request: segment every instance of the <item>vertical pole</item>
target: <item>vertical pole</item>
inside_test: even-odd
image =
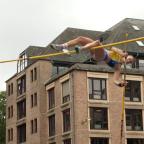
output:
[[[124,119],[125,105],[125,85],[123,88],[122,94],[123,92],[122,99],[122,106],[121,119],[121,135],[120,144],[125,144],[125,137],[124,124]],[[124,64],[124,83],[126,80],[126,61]],[[126,40],[127,40],[128,34],[127,32],[125,35]],[[127,43],[125,46],[125,53],[127,49]]]

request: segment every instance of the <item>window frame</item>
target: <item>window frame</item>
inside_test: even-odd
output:
[[[92,143],[92,139],[96,139],[101,141],[95,142],[93,143],[96,144],[109,144],[110,142],[109,143],[109,138],[105,137],[90,137],[90,144],[94,144]],[[105,141],[102,141],[103,140]]]
[[[17,120],[19,120],[26,117],[26,99],[24,99],[18,102],[17,103]]]
[[[141,88],[141,81],[130,80],[126,80],[128,81],[128,83],[125,89],[125,102],[142,102],[142,100],[141,95],[142,97]],[[139,96],[137,97],[135,96],[138,95],[137,92],[138,90],[136,89],[139,89]],[[137,86],[136,88],[136,84],[137,82]],[[136,99],[136,97],[138,99],[137,101]],[[130,96],[127,96],[128,95]],[[134,99],[135,98],[135,101]]]
[[[27,56],[25,50],[24,52],[20,54],[19,59],[21,59],[23,60],[19,60],[17,63],[17,71],[18,73],[24,70],[28,65]]]
[[[61,82],[61,89],[62,89],[62,104],[64,104],[67,103],[71,101],[71,97],[70,97],[70,79],[66,79],[66,80]],[[64,86],[66,85],[66,87],[68,88],[69,93],[67,95],[64,95]],[[68,84],[67,83],[68,83]],[[66,84],[67,84],[67,85]]]
[[[129,142],[131,143],[129,143],[128,142],[128,140],[133,140],[137,140],[136,144],[137,142],[137,144],[143,144],[144,143],[144,139],[142,138],[127,138],[127,143],[128,144],[135,144],[135,143],[132,143],[131,142],[131,141]],[[141,143],[138,142],[139,140],[140,142]]]
[[[90,121],[89,126],[90,130],[107,130],[108,132],[109,128],[109,118],[108,114],[109,116],[108,112],[108,108],[106,107],[89,107],[89,113]],[[97,121],[95,114],[97,114],[103,116],[101,122],[99,119],[99,124],[97,124],[98,119]],[[96,113],[96,109],[97,110],[99,113]],[[99,112],[101,111],[102,113]],[[96,123],[96,128],[95,126]],[[93,120],[92,118],[93,116]],[[107,126],[104,126],[105,125]]]
[[[125,115],[126,127],[126,131],[143,131],[143,113],[142,109],[125,109],[125,113],[126,117]],[[138,124],[137,120],[137,116],[139,116],[142,118],[139,120],[140,125],[137,126],[135,125],[137,121]],[[128,119],[129,117],[129,121],[128,123]],[[137,111],[137,115],[136,114]],[[128,124],[129,123],[131,124]]]
[[[49,137],[55,136],[56,132],[56,127],[55,118],[55,114],[52,114],[54,115],[50,115],[48,118],[48,122],[49,132]]]
[[[89,91],[88,89],[89,100],[100,100],[107,101],[108,99],[108,97],[107,94],[108,96],[107,91],[107,79],[105,78],[100,78],[92,77],[88,77],[88,83]],[[94,86],[95,88],[94,83],[95,85],[94,81],[97,80],[98,80],[100,84],[100,90],[94,90]],[[101,94],[96,96],[100,98],[94,98],[94,94],[95,92],[93,91],[96,91],[101,92],[99,93]],[[105,89],[104,87],[104,89],[105,93],[104,91],[105,95],[106,96],[102,96],[103,90],[103,85],[102,87],[103,83],[104,82]],[[91,90],[91,95],[90,93]],[[91,89],[90,87],[91,85]]]
[[[55,87],[51,87],[51,88],[47,90],[48,102],[48,108],[49,110],[54,108],[55,106]],[[52,93],[51,94],[51,92],[52,92]]]
[[[18,143],[21,143],[26,142],[26,123],[23,124],[18,126],[17,127],[17,139]]]
[[[63,121],[63,133],[71,131],[71,112],[70,108],[68,108],[62,111]],[[68,113],[68,114],[67,115],[67,113]]]
[[[71,144],[71,140],[72,142],[71,138],[67,138],[69,139],[65,139],[63,140],[63,144]]]
[[[18,79],[17,80],[17,96],[19,96],[25,93],[26,91],[26,75],[24,75]]]

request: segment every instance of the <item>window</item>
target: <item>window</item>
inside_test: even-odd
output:
[[[11,94],[13,94],[13,83],[11,83]]]
[[[34,119],[34,132],[37,133],[37,119]]]
[[[90,129],[101,130],[107,130],[108,128],[108,121],[107,108],[102,108],[90,107],[90,120],[91,118],[90,125]]]
[[[10,129],[8,129],[8,142],[11,140]]]
[[[131,138],[127,139],[127,144],[144,144],[144,139],[140,139]]]
[[[24,124],[17,127],[17,134],[18,144],[20,144],[26,142],[26,124]]]
[[[107,98],[106,87],[106,80],[105,79],[93,78],[89,78],[89,99],[104,100],[108,99]]]
[[[62,102],[65,103],[69,101],[70,101],[70,91],[69,84],[69,80],[68,80],[62,83]]]
[[[33,135],[34,128],[34,124],[32,123],[34,123],[32,119],[31,121],[31,132]]]
[[[140,30],[138,26],[134,25],[131,26],[135,29],[133,30]]]
[[[127,64],[132,68],[134,68],[139,69],[140,65],[141,65],[139,59],[137,59],[131,64]]]
[[[11,112],[10,113],[12,119],[13,116],[13,106],[10,107]]]
[[[144,46],[144,43],[141,41],[136,41],[136,43],[140,46]]]
[[[31,120],[31,133],[34,134],[32,133],[37,133],[37,119],[33,119],[35,120]]]
[[[23,76],[22,77],[18,79],[17,83],[18,89],[18,96],[23,94],[24,92],[25,94],[26,88],[26,76],[25,75]]]
[[[34,80],[37,80],[37,68],[34,68]]]
[[[32,93],[31,98],[31,107],[37,106],[37,93],[34,93],[34,96]]]
[[[17,118],[20,119],[24,118],[26,115],[26,100],[25,99],[17,103]]]
[[[13,117],[13,106],[9,106],[11,107],[8,107],[8,119]]]
[[[32,93],[31,98],[31,107],[35,106],[34,105],[34,97]]]
[[[54,136],[55,134],[55,115],[51,115],[50,117],[49,115],[49,136]]]
[[[13,141],[13,128],[9,128],[11,129],[8,129],[8,142]]]
[[[125,89],[125,101],[130,101],[137,102],[141,101],[141,85],[140,81],[131,81],[129,80],[127,85]]]
[[[21,60],[18,61],[17,66],[17,71],[20,72],[25,69],[25,68],[27,65],[27,57],[24,51],[19,57]]]
[[[37,93],[34,93],[34,106],[37,106]]]
[[[8,93],[8,97],[9,96],[12,94],[13,94],[13,83],[12,83],[8,85],[8,91],[7,89]]]
[[[10,85],[8,85],[8,96],[10,96],[11,90],[10,89]]]
[[[30,71],[31,75],[31,82],[35,81],[36,79],[37,81],[37,68],[35,68]]]
[[[11,136],[10,138],[12,142],[13,140],[13,128],[10,129]]]
[[[63,142],[63,144],[71,144],[71,139],[65,139]]]
[[[142,59],[137,59],[131,64],[126,65],[130,67],[129,68],[142,69],[144,69],[144,60]]]
[[[51,109],[55,107],[55,99],[54,88],[50,88],[52,89],[48,90],[48,97],[49,109]]]
[[[52,70],[52,75],[56,75],[68,69],[68,67],[56,66],[53,65]]]
[[[144,66],[144,60],[142,59],[138,59],[140,69],[141,68],[143,68]]]
[[[33,70],[31,70],[31,82],[33,82]]]
[[[11,114],[10,110],[11,111],[9,106],[8,108],[8,117],[9,119],[11,115],[10,112]]]
[[[92,137],[90,140],[90,144],[109,144],[109,139],[107,138],[100,138]]]
[[[143,130],[142,115],[142,110],[130,109],[126,109],[126,129],[129,131],[142,131]]]
[[[67,109],[63,111],[63,132],[66,132],[71,130],[70,117],[70,109]]]

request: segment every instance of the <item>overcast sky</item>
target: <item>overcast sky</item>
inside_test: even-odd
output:
[[[30,45],[39,46],[46,46],[50,42],[58,35],[68,27],[78,28],[92,30],[100,31],[104,31],[125,18],[131,18],[144,19],[144,1],[142,0],[82,0],[0,0],[0,56],[0,60],[14,59],[18,57],[19,53],[20,53]],[[16,71],[16,63],[9,63],[5,64],[0,64],[0,90],[5,90],[5,80],[12,76]]]

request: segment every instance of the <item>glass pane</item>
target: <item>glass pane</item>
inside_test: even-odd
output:
[[[94,83],[94,90],[100,90],[100,80],[96,80],[95,78]]]
[[[55,97],[54,92],[54,88],[53,88],[49,90],[48,91],[48,97],[49,109],[54,108],[55,104]]]
[[[106,98],[106,80],[104,79],[90,78],[89,81],[89,97],[90,99],[105,100]]]
[[[93,138],[95,137],[91,138],[91,140],[90,144],[109,144],[109,139],[107,138]]]
[[[69,95],[70,92],[69,87],[69,80],[63,83],[62,84],[62,92],[63,96],[65,96]]]
[[[132,101],[137,102],[141,101],[141,91],[140,82],[138,81],[128,81],[128,83],[125,90],[126,90],[125,99],[127,101]]]
[[[142,122],[142,110],[128,109],[126,109],[126,124],[127,130],[131,130],[140,131],[143,129]]]
[[[108,122],[107,113],[107,109],[105,108],[90,108],[90,119],[91,117],[90,128],[93,129],[108,129]]]
[[[140,139],[130,138],[132,139],[127,139],[127,144],[144,144],[144,139]]]
[[[71,127],[70,122],[70,109],[67,109],[63,111],[63,132],[65,132],[70,131]]]

